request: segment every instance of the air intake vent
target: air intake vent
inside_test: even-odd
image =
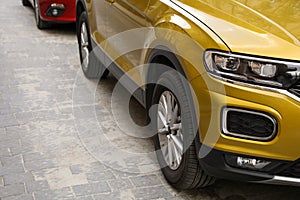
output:
[[[277,123],[275,119],[271,116],[262,112],[246,110],[237,108],[233,108],[225,107],[222,112],[222,128],[223,134],[230,136],[248,139],[255,140],[264,141],[268,141],[274,138],[277,132]]]

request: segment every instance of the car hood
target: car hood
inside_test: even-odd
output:
[[[207,26],[224,41],[231,51],[262,55],[264,56],[279,57],[300,60],[300,1],[296,0],[227,0],[223,1],[215,0],[178,0],[173,1],[189,12],[195,17]]]

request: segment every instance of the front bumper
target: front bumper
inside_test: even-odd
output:
[[[59,22],[75,22],[76,20],[76,4],[75,0],[64,1],[60,0],[44,0],[40,1],[40,11],[41,19],[46,21]],[[54,8],[57,10],[57,14],[56,16],[52,15],[53,8]],[[63,5],[63,9],[61,6],[59,5]]]
[[[201,148],[205,147],[205,151],[200,151],[199,157],[200,163],[204,170],[209,174],[218,178],[232,179],[242,181],[295,185],[300,186],[300,131],[299,127],[300,105],[300,101],[284,92],[269,88],[250,87],[245,85],[230,83],[214,78],[207,74],[203,74],[190,82],[195,92],[199,113],[199,145],[201,142]],[[269,140],[259,140],[232,136],[224,134],[222,126],[222,112],[225,107],[229,107],[254,111],[267,114],[273,117],[277,123],[276,135]],[[233,155],[270,161],[272,163],[262,170],[247,169],[229,165],[226,160],[226,155]]]
[[[300,102],[284,94],[268,89],[255,88],[221,81],[213,78],[207,74],[204,74],[192,80],[191,84],[194,90],[197,107],[199,114],[199,130],[201,143],[207,146],[221,151],[244,155],[248,155],[250,151],[252,156],[277,160],[294,161],[300,158],[300,153],[299,149],[300,143],[300,128],[299,124],[300,108]],[[276,135],[269,140],[263,141],[252,139],[242,138],[231,136],[224,134],[222,123],[222,112],[225,107],[229,107],[254,111],[267,114],[273,117],[277,123]]]
[[[262,183],[271,184],[287,185],[300,186],[300,173],[297,171],[300,170],[299,163],[300,165],[300,160],[293,162],[284,161],[278,160],[267,159],[270,163],[270,165],[261,170],[256,171],[248,169],[233,167],[228,164],[226,160],[226,156],[233,155],[229,153],[210,148],[203,145],[198,147],[198,158],[201,166],[204,171],[208,174],[215,177],[226,179],[241,181]],[[200,152],[210,152],[203,157]],[[237,155],[244,157],[253,157],[248,155]],[[265,159],[263,158],[256,158],[259,159]],[[294,175],[296,177],[290,177]]]

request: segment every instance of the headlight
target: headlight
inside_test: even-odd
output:
[[[243,82],[252,84],[276,87],[283,88],[288,88],[300,79],[300,63],[269,59],[242,55],[230,53],[221,52],[212,50],[209,50],[204,53],[204,59],[205,65],[209,73],[220,78],[224,78],[229,80]]]

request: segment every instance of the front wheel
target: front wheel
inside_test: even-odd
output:
[[[108,75],[108,71],[106,68],[97,57],[95,53],[92,48],[90,34],[88,23],[87,13],[85,11],[81,13],[79,20],[77,29],[77,33],[79,49],[80,59],[83,72],[86,77],[90,79],[95,78],[104,78]]]
[[[35,0],[34,3],[34,8],[35,16],[36,24],[39,29],[45,29],[49,27],[49,24],[45,21],[41,19],[40,14],[40,8],[38,0]]]
[[[182,76],[175,71],[168,71],[161,75],[154,90],[154,97],[151,105],[156,105],[155,112],[152,116],[155,125],[154,127],[157,133],[154,137],[154,142],[158,160],[164,175],[168,182],[176,188],[181,189],[188,189],[207,186],[213,184],[215,179],[204,172],[199,164],[194,141],[197,134],[197,121],[194,116],[194,112],[189,93],[187,92],[188,88],[184,82],[185,80]]]

